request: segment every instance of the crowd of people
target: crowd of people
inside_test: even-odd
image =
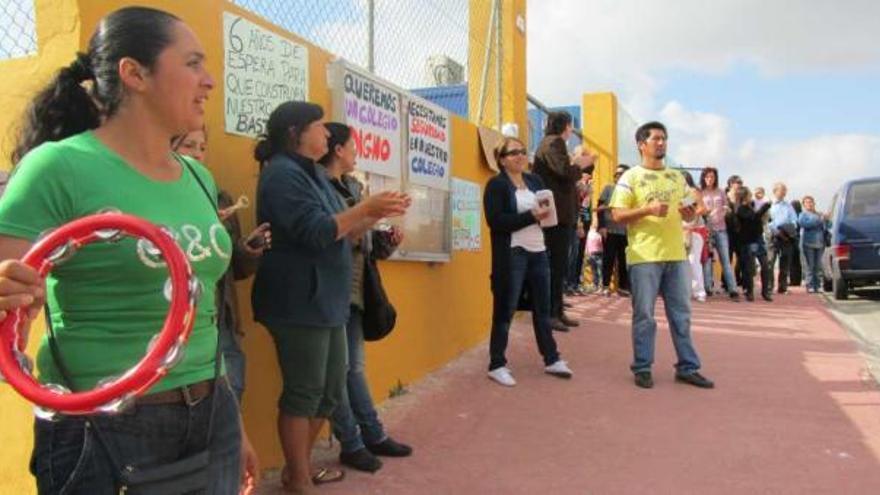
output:
[[[86,51],[60,72],[29,104],[12,158],[15,169],[0,202],[0,314],[26,306],[31,320],[45,309],[55,331],[42,341],[35,363],[40,380],[80,391],[100,387],[103,379],[123,374],[140,358],[167,314],[165,263],[150,257],[137,239],[87,246],[45,280],[19,260],[45,231],[110,207],[164,226],[179,242],[204,290],[184,357],[158,384],[120,415],[61,415],[53,420],[37,417],[31,467],[40,493],[111,493],[168,487],[228,495],[253,488],[260,468],[240,419],[240,402],[246,391],[235,281],[255,276],[251,300],[255,320],[265,326],[275,343],[282,384],[276,426],[285,460],[281,483],[289,493],[314,493],[314,485],[343,479],[345,471],[312,466],[311,451],[327,420],[341,445],[340,463],[370,473],[382,468],[380,457],[408,457],[413,448],[390,437],[378,417],[365,377],[365,315],[372,307],[364,289],[371,261],[389,257],[403,240],[403,232],[379,222],[406,214],[412,199],[397,190],[366,193],[354,176],[357,149],[349,126],[327,121],[319,104],[290,101],[275,107],[254,150],[254,168],[259,170],[255,229],[243,234],[231,195],[219,189],[203,161],[210,158],[204,104],[215,83],[205,67],[205,49],[183,20],[160,10],[128,6],[103,17]],[[641,126],[635,137],[643,162],[633,167],[621,164],[593,208],[591,180],[596,157],[580,149],[570,156],[564,143],[573,132],[570,114],[553,113],[530,170],[525,143],[505,137],[493,151],[502,171],[486,183],[484,210],[491,233],[492,318],[488,377],[507,387],[517,384],[504,356],[514,311],[530,308],[537,344],[547,375],[568,380],[575,374],[560,352],[553,333],[580,325],[565,313],[566,295],[584,294],[584,265],[589,263],[594,293],[632,298],[633,372],[636,386],[652,388],[656,299],[663,296],[678,358],[675,380],[706,389],[715,384],[700,373],[701,363],[690,335],[690,301],[716,296],[711,260],[720,261],[724,291],[737,300],[740,288],[751,301],[756,259],[761,269],[763,298],[771,300],[773,263],[779,260],[778,294],[799,283],[792,267],[804,258],[809,291],[819,290],[817,267],[825,219],[806,196],[801,213],[786,201],[785,185],[775,184],[770,202],[757,187],[753,195],[736,175],[720,190],[717,169],[704,168],[698,182],[664,165],[668,131],[657,121]]]
[[[778,263],[775,292],[782,296],[805,279],[807,292],[818,292],[822,286],[821,255],[826,244],[828,215],[817,212],[812,196],[788,203],[785,183],[773,184],[772,199],[766,199],[762,186],[751,191],[736,174],[728,178],[726,189],[720,186],[717,168],[703,167],[697,182],[689,171],[665,167],[667,129],[657,121],[640,126],[634,138],[643,162],[633,167],[619,163],[611,180],[594,199],[592,174],[596,157],[579,148],[569,155],[565,144],[573,132],[571,116],[563,111],[549,113],[545,133],[529,168],[524,145],[515,138],[504,138],[494,150],[502,171],[487,184],[483,203],[492,241],[492,289],[494,300],[488,377],[504,386],[517,384],[504,356],[511,319],[516,309],[531,309],[537,344],[548,374],[569,378],[574,374],[566,361],[562,361],[551,330],[566,332],[580,324],[563,311],[570,303],[562,296],[609,296],[632,297],[633,370],[636,386],[651,388],[655,331],[654,304],[657,297],[663,297],[678,358],[676,380],[709,389],[715,384],[699,373],[700,362],[690,337],[691,300],[701,303],[725,293],[732,301],[755,301],[755,278],[760,271],[762,299],[773,302],[774,270]],[[553,208],[535,200],[545,188],[553,193]],[[554,213],[558,222],[543,228],[544,219]],[[719,284],[715,283],[716,266],[722,276]]]
[[[788,187],[780,181],[772,186],[772,199],[766,199],[764,187],[747,188],[739,175],[730,175],[724,188],[719,186],[718,170],[711,166],[700,169],[698,182],[689,170],[680,171],[695,201],[695,218],[681,223],[690,271],[692,299],[702,303],[711,297],[726,294],[731,300],[739,301],[742,295],[749,301],[754,301],[754,278],[760,274],[762,299],[773,301],[773,293],[786,294],[790,286],[805,285],[808,293],[819,292],[822,287],[821,255],[824,250],[829,215],[817,210],[815,199],[809,195],[797,200],[787,201]],[[593,176],[585,172],[576,183],[579,212],[575,225],[570,228],[573,240],[571,250],[557,257],[565,257],[568,263],[564,273],[564,294],[568,296],[599,295],[628,297],[630,281],[627,270],[627,228],[613,219],[610,202],[620,179],[632,167],[620,163],[614,171],[613,180],[602,189],[593,212]],[[554,330],[567,331],[563,322],[571,320],[563,315],[561,321],[554,320]],[[583,154],[579,147],[572,155],[572,161]],[[537,155],[533,171],[538,174]],[[716,284],[716,271],[722,275]],[[617,283],[612,291],[612,279]]]

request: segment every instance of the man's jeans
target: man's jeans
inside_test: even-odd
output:
[[[730,258],[730,250],[728,233],[725,231],[710,230],[710,239],[714,246],[719,258],[721,264],[724,283],[730,293],[736,290],[736,285]],[[709,260],[704,267],[705,291],[711,295],[714,291],[714,271]]]
[[[629,270],[633,312],[632,323],[632,332],[634,359],[631,368],[634,373],[650,371],[654,360],[655,340],[657,326],[654,315],[657,296],[659,295],[664,299],[665,310],[678,360],[675,367],[679,374],[689,374],[697,371],[700,367],[700,362],[690,336],[691,317],[690,294],[690,274],[687,260],[671,262],[642,263],[630,265]]]
[[[134,406],[128,410],[114,415],[103,415],[91,418],[98,424],[103,439],[109,443],[119,466],[152,467],[170,463],[203,450],[206,446],[212,400],[217,400],[209,446],[211,452],[209,470],[210,485],[204,493],[220,495],[237,495],[240,488],[240,461],[241,435],[238,409],[231,393],[224,380],[216,389],[214,394],[191,406],[180,404]],[[117,493],[115,473],[106,452],[98,441],[92,428],[87,427],[83,416],[63,416],[56,421],[35,420],[35,437],[30,469],[36,480],[38,493],[98,495]]]
[[[351,306],[350,316],[346,329],[348,349],[348,368],[346,384],[347,389],[342,401],[336,408],[332,416],[333,433],[340,442],[342,452],[349,453],[362,449],[367,444],[379,444],[387,438],[374,406],[370,393],[365,372],[365,361],[363,327],[363,311],[355,306]]]
[[[571,237],[571,246],[569,252],[569,256],[568,260],[569,264],[567,278],[565,284],[566,290],[574,290],[579,288],[582,284],[582,277],[585,253],[585,239],[577,237],[577,228],[572,228]]]
[[[506,289],[506,293],[494,293],[493,321],[490,342],[490,371],[508,364],[505,355],[508,342],[509,329],[521,295],[523,285],[527,281],[530,289],[529,293],[532,306],[533,327],[539,351],[546,366],[555,363],[560,358],[550,324],[550,271],[548,258],[546,252],[529,252],[522,248],[518,247],[511,250],[511,272],[508,286],[499,290]]]
[[[563,313],[563,291],[568,269],[568,261],[571,244],[570,238],[572,233],[572,227],[564,224],[544,229],[545,237],[546,253],[549,257],[550,283],[550,314],[554,317],[560,317]]]
[[[817,291],[820,290],[821,284],[821,257],[824,250],[824,247],[814,247],[802,246],[802,254],[807,268],[806,273],[807,287]]]

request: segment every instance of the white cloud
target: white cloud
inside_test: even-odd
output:
[[[880,67],[880,43],[876,43],[880,3],[872,0],[849,0],[844,4],[827,1],[777,2],[762,0],[677,0],[671,3],[652,0],[528,0],[528,92],[550,105],[578,102],[584,92],[615,91],[622,105],[638,121],[660,118],[670,127],[670,155],[679,163],[698,166],[710,164],[720,167],[722,178],[735,173],[743,176],[747,184],[768,186],[781,179],[789,184],[792,198],[812,193],[821,206],[828,204],[834,191],[847,178],[875,174],[880,170],[880,135],[827,135],[787,141],[769,141],[739,128],[744,140],[734,143],[731,134],[732,122],[726,116],[690,108],[687,101],[657,101],[659,89],[664,85],[663,74],[679,71],[719,76],[743,64],[757,67],[765,78],[786,75],[844,73],[876,73]]]
[[[820,136],[804,140],[770,143],[765,144],[755,143],[754,159],[740,166],[740,173],[748,185],[762,185],[769,190],[773,183],[780,181],[788,185],[791,198],[798,198],[807,194],[814,195],[821,210],[827,208],[834,193],[845,180],[857,177],[880,175],[880,136],[852,134]]]

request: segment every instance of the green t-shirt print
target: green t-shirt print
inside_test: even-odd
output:
[[[669,204],[667,217],[660,217],[649,215],[629,224],[627,228],[628,244],[626,254],[628,264],[654,262],[681,261],[687,258],[684,242],[681,216],[678,210],[683,199],[691,194],[680,171],[667,168],[653,170],[638,166],[626,171],[616,185],[610,204],[611,208],[640,208],[655,200]]]
[[[217,341],[214,298],[216,282],[227,269],[232,250],[229,235],[219,220],[214,207],[189,169],[184,166],[180,179],[168,182],[156,181],[141,174],[103,144],[89,131],[58,142],[47,143],[33,150],[20,162],[0,203],[0,235],[34,240],[43,232],[78,218],[112,208],[167,227],[172,231],[203,287],[194,327],[182,361],[150,391],[156,392],[212,378]],[[169,274],[164,262],[153,257],[143,244],[130,237],[118,243],[96,243],[85,247],[66,263],[56,268],[47,280],[48,302],[61,353],[77,390],[94,387],[101,379],[120,376],[143,356],[151,339],[161,330],[169,306],[162,291]],[[42,383],[63,383],[44,338],[37,355],[39,378]],[[212,198],[216,198],[216,187],[209,172],[195,160],[187,159],[206,187]]]

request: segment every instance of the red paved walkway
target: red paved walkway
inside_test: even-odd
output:
[[[509,390],[485,378],[486,350],[484,345],[414,386],[409,394],[391,402],[383,415],[391,434],[416,446],[413,458],[388,461],[375,476],[350,471],[344,482],[319,488],[324,494],[880,494],[880,391],[865,373],[863,361],[843,330],[826,311],[820,299],[797,291],[772,303],[734,303],[718,299],[695,306],[694,331],[706,374],[717,382],[716,390],[701,390],[672,382],[674,356],[665,321],[658,334],[654,390],[636,389],[630,375],[629,299],[581,297],[572,313],[583,319],[581,327],[557,336],[561,351],[576,372],[573,381],[563,381],[543,374],[529,326],[517,324],[508,355],[519,385]],[[264,492],[274,493],[268,480]]]

